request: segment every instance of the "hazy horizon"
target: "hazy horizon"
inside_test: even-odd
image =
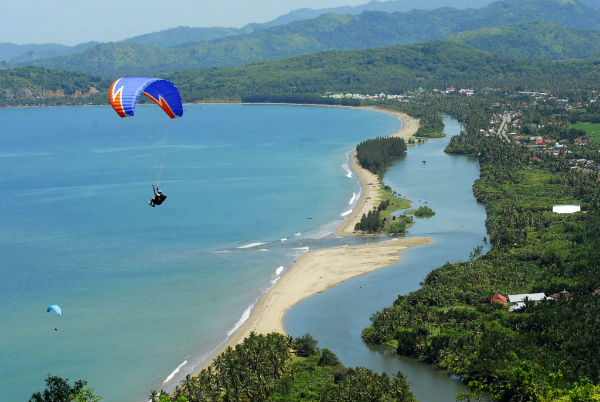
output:
[[[4,16],[0,29],[0,42],[19,44],[41,44],[54,43],[71,46],[92,41],[104,42],[119,41],[132,37],[182,26],[197,27],[225,27],[236,28],[251,23],[268,22],[299,8],[311,8],[316,9],[365,4],[369,0],[259,0],[249,3],[238,0],[221,0],[217,2],[182,0],[176,4],[153,0],[134,0],[127,2],[89,0],[85,2],[74,0],[59,0],[52,2],[41,0],[24,0],[20,2],[3,2],[0,6],[0,14]]]

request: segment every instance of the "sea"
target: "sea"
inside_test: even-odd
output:
[[[187,374],[196,372],[246,320],[259,299],[299,256],[311,249],[369,242],[374,238],[350,238],[337,236],[333,231],[356,205],[362,189],[348,166],[349,153],[361,140],[395,133],[403,124],[398,118],[370,110],[308,106],[234,104],[230,105],[185,105],[184,117],[170,121],[157,106],[138,105],[135,117],[122,119],[108,106],[0,109],[0,190],[4,200],[0,213],[0,303],[4,308],[0,324],[0,401],[23,401],[44,388],[47,374],[83,381],[106,401],[145,401],[152,390],[171,390]],[[164,203],[154,208],[148,205],[155,184],[168,196]],[[46,307],[56,304],[62,308],[61,317]],[[302,333],[301,320],[292,328]]]

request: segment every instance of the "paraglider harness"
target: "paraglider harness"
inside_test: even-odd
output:
[[[167,197],[165,194],[163,194],[157,186],[152,185],[154,194],[154,197],[147,203],[151,206],[154,207],[157,205],[161,205]]]

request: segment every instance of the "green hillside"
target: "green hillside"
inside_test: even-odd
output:
[[[52,70],[36,67],[25,67],[11,70],[0,70],[0,105],[11,105],[62,104],[69,103],[73,104],[90,103],[105,103],[107,98],[106,91],[110,84],[109,80],[72,71]]]
[[[165,49],[129,43],[115,43],[99,45],[76,55],[36,61],[30,64],[51,68],[70,69],[108,76],[152,74],[162,74],[187,69],[236,66],[267,59],[276,59],[331,49],[348,50],[407,44],[439,39],[455,33],[529,20],[548,21],[574,28],[593,29],[600,27],[600,12],[571,1],[555,0],[505,0],[481,9],[460,10],[447,8],[430,11],[417,10],[401,13],[365,12],[359,15],[343,15],[331,14],[258,31],[247,35],[238,35]]]
[[[551,90],[557,93],[574,87],[595,89],[600,81],[600,72],[597,68],[598,59],[579,61],[535,61],[510,59],[461,44],[445,41],[435,41],[422,44],[350,51],[336,50],[272,61],[264,61],[241,67],[204,69],[183,71],[163,76],[177,84],[185,102],[198,102],[210,100],[235,100],[249,99],[263,101],[269,98],[296,100],[301,95],[319,96],[326,92],[377,93],[402,93],[420,87],[430,89],[451,86],[469,88],[497,87],[512,90]],[[53,97],[44,99],[44,90],[63,88],[65,95],[74,94],[76,90],[86,94],[91,86],[105,94],[111,80],[74,72],[29,67],[0,71],[0,104],[26,104],[35,99],[37,103],[65,103],[71,100]],[[106,96],[93,101],[106,104]]]
[[[312,93],[322,94],[326,91],[360,93],[402,93],[419,87],[430,88],[445,88],[451,85],[464,88],[496,87],[517,90],[526,90],[546,88],[558,91],[574,87],[584,88],[597,87],[599,73],[594,61],[575,61],[559,62],[515,60],[475,49],[469,46],[445,41],[435,41],[422,44],[352,51],[330,51],[281,60],[255,63],[243,67],[186,71],[172,74],[168,78],[176,83],[186,101],[201,101],[209,99],[228,99],[237,100],[249,96],[285,96]]]
[[[123,42],[140,44],[149,46],[162,47],[169,47],[192,42],[208,41],[218,39],[224,37],[248,33],[250,33],[254,30],[250,28],[243,28],[239,29],[233,28],[214,27],[208,28],[193,28],[184,26],[142,35],[141,35],[124,40]]]
[[[450,35],[446,40],[467,44],[479,49],[496,53],[512,58],[555,60],[562,60],[594,57],[600,55],[600,32],[588,30],[578,30],[547,22],[537,21],[526,21],[497,27],[487,28]]]

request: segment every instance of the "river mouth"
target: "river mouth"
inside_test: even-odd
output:
[[[460,122],[444,116],[446,137],[430,140],[426,143],[409,148],[406,156],[390,167],[384,176],[383,182],[403,197],[411,200],[415,209],[422,205],[430,207],[436,214],[430,218],[416,219],[407,236],[431,236],[434,240],[433,244],[408,250],[404,254],[404,258],[397,264],[345,282],[325,292],[303,301],[289,311],[284,319],[286,331],[294,337],[309,333],[319,341],[319,347],[331,349],[346,366],[361,366],[393,376],[401,370],[409,382],[411,390],[418,399],[431,402],[455,400],[456,394],[468,390],[457,378],[415,359],[398,356],[388,348],[366,346],[361,340],[361,331],[370,324],[369,317],[376,312],[391,305],[399,294],[406,294],[418,288],[420,283],[429,272],[447,262],[466,261],[474,248],[483,244],[483,238],[487,235],[485,227],[486,214],[484,206],[477,202],[472,192],[472,184],[479,176],[479,165],[476,159],[468,156],[445,154],[444,149],[452,137],[461,133]]]

